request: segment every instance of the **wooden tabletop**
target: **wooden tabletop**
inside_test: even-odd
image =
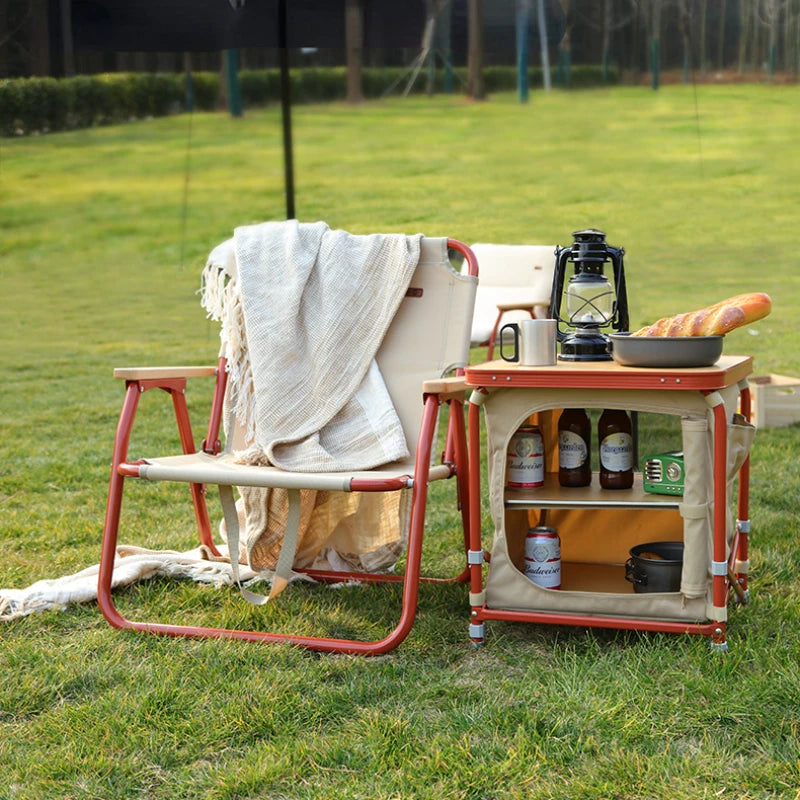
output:
[[[580,362],[558,361],[557,365],[537,367],[521,365],[503,360],[495,360],[465,367],[466,386],[490,388],[502,386],[507,387],[621,389],[657,389],[715,391],[739,382],[752,373],[752,356],[724,355],[713,366],[689,368],[658,368],[622,366],[613,361],[586,361]]]

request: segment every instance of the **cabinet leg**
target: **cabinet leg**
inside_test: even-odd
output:
[[[469,627],[469,634],[474,650],[482,647],[484,643],[485,625],[483,622],[478,623],[472,622]],[[473,612],[473,616],[475,616],[475,612]]]
[[[749,567],[748,561],[749,555],[750,519],[741,518],[737,520],[737,539],[736,558],[739,568],[735,573],[739,584],[743,591],[744,595],[743,603],[749,602],[748,573],[745,569]]]
[[[726,627],[724,623],[720,623],[712,635],[710,647],[712,651],[722,653],[728,653],[728,646],[726,638]]]

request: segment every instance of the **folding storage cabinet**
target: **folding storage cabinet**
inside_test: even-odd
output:
[[[471,497],[470,550],[472,624],[469,632],[474,643],[483,641],[485,620],[503,620],[710,635],[714,647],[726,649],[727,600],[732,589],[741,603],[747,601],[749,451],[755,429],[749,423],[750,397],[747,379],[753,365],[750,356],[724,356],[712,367],[680,369],[622,367],[613,362],[560,362],[554,367],[529,367],[496,360],[466,368],[466,383],[473,388],[469,409],[469,433]],[[561,408],[616,409],[679,416],[685,463],[685,489],[682,497],[645,492],[639,472],[630,490],[602,490],[596,472],[589,487],[563,488],[558,483],[557,421]],[[676,592],[637,593],[625,577],[625,563],[633,546],[655,541],[684,541],[680,589]],[[511,435],[530,419],[541,427],[545,445],[545,485],[534,490],[506,489],[506,455]],[[530,526],[555,526],[561,539],[561,589],[547,589],[531,582],[523,572],[525,535]],[[480,525],[480,407],[484,412],[487,436],[489,493],[494,536],[485,584]],[[735,525],[728,505],[738,476],[738,519]]]

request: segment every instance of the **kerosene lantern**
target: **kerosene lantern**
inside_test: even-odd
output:
[[[555,250],[556,260],[549,316],[568,327],[563,331],[557,325],[557,336],[561,344],[560,359],[570,361],[591,361],[610,360],[607,337],[600,329],[609,327],[618,331],[628,330],[629,322],[623,263],[624,249],[610,246],[606,243],[604,232],[594,229],[575,231],[572,246]],[[612,263],[613,284],[604,273],[604,265],[607,261]],[[574,272],[564,288],[565,274],[568,262],[573,264]]]

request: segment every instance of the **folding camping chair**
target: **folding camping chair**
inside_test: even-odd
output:
[[[470,246],[481,266],[480,284],[477,292],[470,344],[474,346],[488,346],[487,360],[492,360],[501,321],[512,322],[527,318],[543,318],[547,316],[550,303],[555,259],[555,247],[539,245],[513,245],[477,243]]]
[[[449,374],[467,364],[470,328],[477,282],[477,260],[469,247],[452,239],[422,237],[419,261],[404,298],[375,357],[405,434],[410,456],[404,460],[361,472],[287,472],[272,466],[241,465],[220,439],[232,440],[241,435],[239,430],[222,434],[223,410],[234,386],[229,385],[224,351],[216,367],[140,368],[115,370],[115,377],[126,381],[125,397],[116,433],[100,562],[98,601],[103,614],[113,627],[174,636],[233,638],[256,642],[285,642],[320,651],[373,655],[393,650],[409,633],[415,618],[420,580],[466,582],[469,508],[463,379]],[[200,540],[212,553],[217,553],[205,500],[206,484],[219,485],[229,529],[236,522],[229,513],[233,487],[263,487],[340,492],[397,492],[407,489],[411,494],[404,575],[307,569],[302,572],[319,581],[403,582],[402,604],[396,626],[384,639],[368,642],[348,639],[129,620],[116,607],[111,593],[125,484],[131,479],[189,483]],[[455,578],[421,578],[421,554],[429,482],[455,476],[464,535],[465,570]],[[157,387],[172,397],[183,454],[128,462],[129,441],[141,393]],[[215,376],[215,387],[206,437],[200,449],[195,448],[184,393],[188,377]],[[441,404],[449,404],[448,447],[440,463],[433,463],[438,413]],[[456,273],[449,262],[448,249],[463,254],[469,275]],[[236,553],[232,549],[232,564],[236,564]]]

